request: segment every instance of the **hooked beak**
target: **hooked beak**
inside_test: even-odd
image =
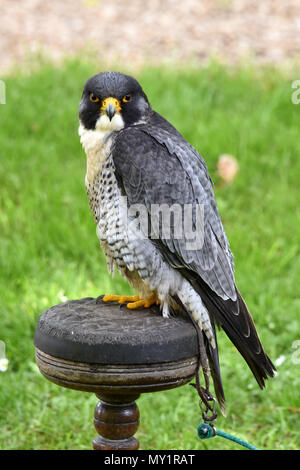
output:
[[[102,113],[105,113],[108,117],[110,121],[111,121],[115,114],[119,112],[120,112],[121,108],[120,102],[116,98],[110,97],[103,100],[101,108]]]
[[[111,121],[116,112],[116,108],[110,103],[105,109],[105,113],[106,113],[110,120]]]

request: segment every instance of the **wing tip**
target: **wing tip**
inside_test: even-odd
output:
[[[248,324],[250,333],[254,336],[259,347],[259,352],[252,352],[251,356],[248,354],[243,355],[249,366],[257,382],[261,389],[265,388],[265,381],[275,376],[276,368],[264,350],[252,318],[247,307],[245,302],[242,297],[237,288],[237,297],[239,306],[239,310],[243,312],[244,316],[248,319],[249,323]]]

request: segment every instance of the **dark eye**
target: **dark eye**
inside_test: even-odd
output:
[[[94,103],[99,102],[99,98],[93,93],[90,93],[89,98],[90,96],[90,101],[92,101]]]
[[[132,100],[132,96],[129,94],[127,95],[125,95],[122,100],[124,103],[130,102]]]

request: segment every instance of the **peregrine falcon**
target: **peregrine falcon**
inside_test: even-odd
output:
[[[154,303],[159,304],[163,315],[167,317],[170,312],[179,307],[189,314],[197,326],[202,343],[202,363],[212,377],[217,398],[223,411],[226,407],[220,371],[215,324],[222,328],[247,362],[259,385],[263,389],[265,379],[274,375],[275,368],[263,348],[250,314],[235,284],[233,256],[217,208],[211,179],[204,159],[169,122],[153,110],[140,84],[133,77],[117,72],[102,72],[90,78],[85,84],[79,108],[79,136],[87,158],[85,183],[91,209],[97,227],[96,231],[111,273],[117,268],[122,275],[139,294],[134,296],[105,295],[102,300],[126,303],[128,308],[148,307]],[[143,213],[142,223],[134,224],[138,213]],[[163,219],[165,212],[169,209],[169,226]]]

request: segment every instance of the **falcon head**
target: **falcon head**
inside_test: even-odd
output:
[[[123,128],[145,122],[150,113],[151,109],[150,105],[146,96],[138,82],[133,77],[117,72],[102,72],[90,78],[85,84],[79,108],[79,118],[81,123],[85,128],[90,130],[109,131],[119,130]]]

